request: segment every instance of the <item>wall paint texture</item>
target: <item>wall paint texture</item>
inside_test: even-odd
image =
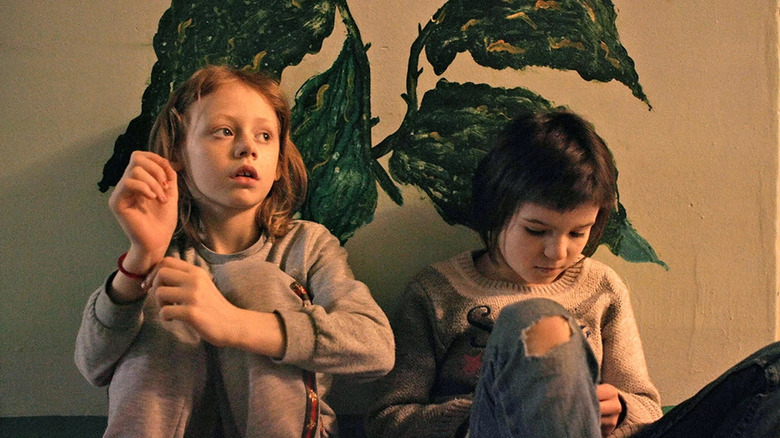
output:
[[[630,287],[651,374],[666,405],[681,401],[748,353],[777,338],[778,100],[778,1],[762,0],[736,5],[726,0],[677,2],[615,0],[621,41],[633,58],[652,111],[620,83],[586,83],[574,73],[539,69],[494,71],[476,66],[468,55],[460,54],[446,75],[450,81],[481,81],[504,87],[523,86],[584,115],[594,123],[615,154],[620,172],[621,199],[635,227],[671,268],[624,262],[602,248],[595,257],[613,266]],[[2,2],[0,18],[0,213],[0,292],[0,416],[45,415],[100,415],[106,412],[106,390],[91,388],[72,365],[73,345],[86,298],[113,269],[117,255],[125,250],[126,241],[107,208],[107,194],[98,193],[97,184],[116,137],[137,114],[155,57],[151,44],[160,17],[171,3],[157,0],[140,3],[59,1]],[[391,312],[406,281],[423,266],[480,244],[469,230],[444,224],[418,189],[406,188],[403,208],[381,195],[374,222],[359,230],[347,244],[355,274],[370,286],[381,306]],[[381,2],[351,0],[350,7],[371,50],[373,115],[381,119],[373,138],[382,139],[397,127],[405,109],[403,100],[406,60],[417,30],[443,3],[432,0]],[[305,79],[328,68],[340,47],[344,29],[338,26],[321,51],[284,73],[283,85],[291,97]],[[432,87],[438,78],[424,62],[420,90]],[[344,410],[358,409],[359,403],[344,403]]]

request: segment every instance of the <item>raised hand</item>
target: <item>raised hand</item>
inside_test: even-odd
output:
[[[124,268],[131,272],[144,273],[149,272],[164,256],[176,227],[178,211],[177,202],[178,198],[177,175],[168,160],[152,152],[136,151],[132,155],[128,166],[109,199],[109,206],[121,227],[130,241],[130,249],[124,263]]]
[[[164,257],[176,228],[178,213],[178,198],[177,175],[168,160],[151,152],[137,151],[132,154],[126,170],[109,198],[109,206],[111,210],[130,242],[130,248],[121,263],[125,271],[144,276]],[[107,292],[116,303],[130,302],[144,297],[146,293],[137,279],[121,274],[117,274]]]

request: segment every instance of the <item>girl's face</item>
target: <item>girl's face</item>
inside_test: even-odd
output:
[[[238,81],[231,81],[220,86],[213,92],[193,104],[188,111],[189,123],[180,166],[184,168],[189,188],[203,214],[222,219],[225,215],[249,211],[255,213],[266,197],[278,175],[278,163],[280,150],[279,125],[275,110],[258,91]]]
[[[492,270],[492,276],[502,280],[524,285],[539,285],[552,283],[566,269],[577,261],[588,241],[591,229],[595,221],[600,208],[594,204],[586,204],[569,211],[562,212],[544,207],[534,203],[526,203],[512,216],[498,237],[498,263]]]

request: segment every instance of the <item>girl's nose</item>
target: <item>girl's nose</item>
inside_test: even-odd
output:
[[[234,152],[236,158],[241,158],[246,157],[257,158],[257,153],[256,148],[251,138],[249,138],[245,135],[237,135],[235,139]]]
[[[547,258],[551,260],[561,260],[566,257],[567,245],[566,239],[562,238],[552,238],[547,241],[545,245],[544,253]]]

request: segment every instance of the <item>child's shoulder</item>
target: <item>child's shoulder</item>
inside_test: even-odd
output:
[[[466,251],[457,254],[447,259],[437,261],[429,265],[417,272],[414,278],[424,278],[434,276],[442,276],[448,278],[459,276],[464,276],[472,271],[476,269],[472,257],[472,251]]]
[[[287,232],[282,236],[281,240],[298,240],[303,239],[307,240],[314,239],[336,239],[326,226],[316,222],[301,219],[297,219],[291,221]]]
[[[582,275],[584,280],[592,282],[597,282],[601,287],[617,292],[627,292],[627,287],[618,273],[611,267],[605,263],[590,257],[584,257],[581,262],[582,264]]]
[[[473,262],[471,250],[457,254],[448,259],[440,260],[425,267],[414,274],[406,287],[424,295],[460,295],[464,289],[472,290],[477,288],[476,279],[476,269]]]
[[[289,232],[305,232],[309,234],[331,234],[327,227],[317,222],[301,219],[295,219],[290,222],[290,228]]]
[[[297,219],[290,222],[288,230],[284,235],[273,240],[272,245],[278,250],[282,248],[286,248],[291,249],[295,248],[306,251],[318,251],[325,248],[331,248],[341,247],[339,240],[331,233],[327,227],[316,222],[305,220]]]

